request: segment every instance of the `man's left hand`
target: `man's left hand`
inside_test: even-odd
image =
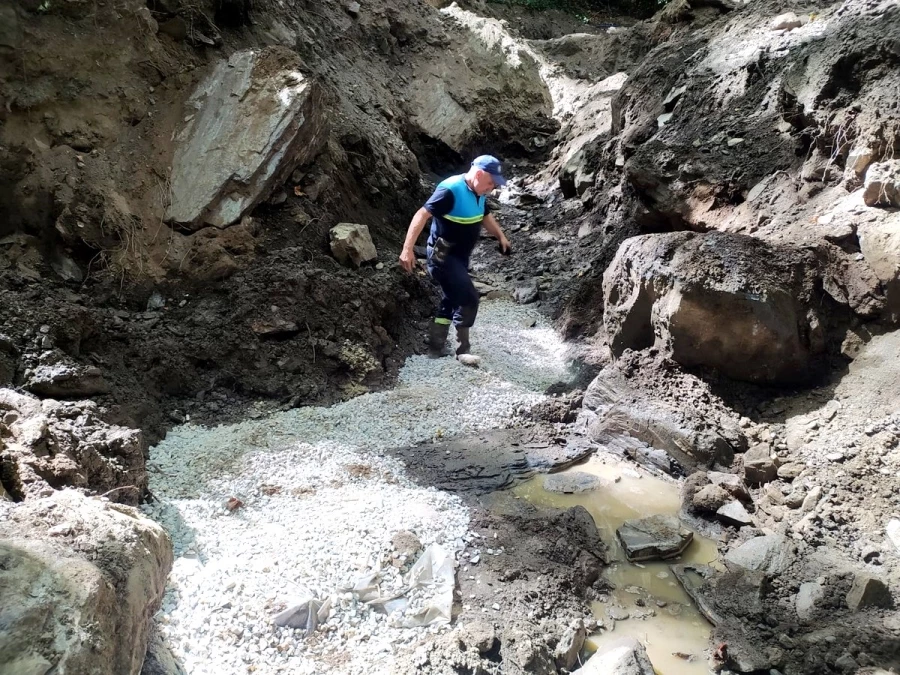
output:
[[[511,246],[509,242],[505,236],[501,236],[499,240],[499,246],[500,252],[504,255],[509,255],[511,252]]]

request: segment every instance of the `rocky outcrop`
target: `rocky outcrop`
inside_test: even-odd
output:
[[[100,408],[91,401],[61,402],[50,399],[44,401],[6,389],[0,389],[0,479],[8,492],[18,500],[47,496],[55,489],[65,486],[83,488],[99,494],[107,493],[111,501],[136,504],[146,489],[147,479],[144,455],[146,445],[141,431],[105,423],[101,418]]]
[[[610,435],[626,434],[673,456],[682,466],[691,467],[698,465],[711,466],[716,463],[727,465],[732,461],[735,450],[746,448],[746,440],[736,424],[727,419],[717,420],[715,424],[692,412],[689,407],[675,405],[631,385],[617,365],[612,364],[605,367],[590,384],[584,395],[583,409],[579,415],[579,423],[591,437],[599,442],[608,442]]]
[[[604,275],[605,323],[613,353],[620,356],[626,349],[640,350],[653,346],[684,366],[706,366],[738,380],[781,383],[802,381],[809,376],[813,357],[825,351],[824,318],[820,316],[816,287],[818,263],[812,252],[781,246],[771,246],[750,237],[721,233],[676,233],[635,237],[625,241]]]
[[[550,119],[553,105],[549,90],[541,77],[539,64],[533,56],[512,38],[498,20],[481,17],[454,4],[441,11],[463,30],[450,32],[442,42],[442,58],[419,63],[409,90],[412,122],[423,134],[442,143],[454,151],[464,154],[495,132],[507,137],[515,127],[521,126],[523,136],[528,128],[553,128],[556,124]]]
[[[145,658],[152,615],[159,607],[172,561],[172,545],[164,529],[132,508],[85,496],[73,490],[64,490],[46,498],[18,504],[0,504],[0,606],[4,609],[0,633],[0,673],[65,673],[69,675],[94,675],[98,673],[137,675]]]
[[[328,129],[320,85],[303,74],[303,65],[295,52],[286,49],[271,47],[258,52],[250,50],[236,52],[226,61],[220,61],[187,102],[186,126],[178,133],[172,168],[170,203],[166,211],[166,220],[195,230],[210,225],[224,227],[237,222],[254,206],[267,198],[298,166],[313,159],[322,147]]]

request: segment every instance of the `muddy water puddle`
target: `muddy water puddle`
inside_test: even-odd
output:
[[[709,672],[706,654],[711,626],[699,612],[669,569],[670,562],[710,564],[718,556],[715,541],[695,535],[692,542],[678,559],[662,562],[628,563],[616,535],[616,529],[626,521],[661,514],[677,514],[680,505],[678,485],[637,472],[631,466],[612,458],[594,458],[563,473],[582,472],[601,478],[600,486],[592,491],[575,494],[560,494],[544,489],[545,474],[538,476],[514,488],[511,493],[538,506],[565,508],[581,505],[590,512],[609,550],[610,565],[604,574],[615,587],[606,602],[594,602],[594,615],[608,627],[614,623],[614,629],[591,636],[586,645],[589,650],[597,649],[607,641],[626,636],[637,638],[646,646],[649,656],[658,675],[705,675]]]

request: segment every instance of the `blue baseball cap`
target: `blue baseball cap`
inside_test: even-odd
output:
[[[501,164],[499,160],[495,157],[490,155],[483,155],[478,157],[472,162],[472,166],[484,170],[490,174],[495,184],[499,187],[505,185],[507,181],[502,175]]]

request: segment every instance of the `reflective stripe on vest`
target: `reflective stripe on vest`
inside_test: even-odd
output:
[[[485,207],[485,198],[476,196],[466,183],[464,175],[451,177],[439,183],[438,187],[443,187],[451,191],[454,196],[454,206],[450,213],[444,216],[446,220],[460,224],[480,224],[484,217]]]

